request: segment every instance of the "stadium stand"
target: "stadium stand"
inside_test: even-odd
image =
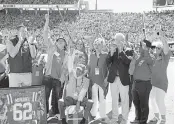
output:
[[[109,41],[112,36],[117,32],[121,32],[125,34],[129,33],[129,42],[138,42],[144,38],[143,31],[142,32],[143,26],[143,20],[142,22],[143,13],[112,13],[108,12],[92,13],[82,13],[80,14],[76,11],[69,11],[66,13],[62,12],[66,24],[68,28],[73,39],[82,38],[87,36],[91,36],[95,33],[95,29],[98,24],[99,30],[104,38]],[[10,37],[15,35],[15,28],[18,24],[22,23],[27,26],[28,30],[31,32],[35,31],[35,33],[37,36],[38,47],[43,47],[43,43],[42,32],[44,24],[44,15],[48,11],[38,11],[36,15],[34,11],[23,11],[23,13],[20,13],[20,10],[15,9],[9,9],[7,15],[2,9],[0,12],[0,31],[4,34],[10,36]],[[173,41],[174,37],[173,33],[174,31],[174,10],[169,10],[167,11],[163,11],[158,13],[154,11],[149,12],[145,14],[145,24],[147,39],[153,41],[154,39],[153,35],[154,31],[154,24],[161,23],[162,27],[166,34],[165,35],[168,41]],[[67,32],[62,22],[58,11],[53,11],[50,14],[50,23],[51,33],[54,34],[52,38],[61,37],[65,37],[68,41],[69,39]]]

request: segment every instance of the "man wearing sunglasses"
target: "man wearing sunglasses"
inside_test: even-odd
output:
[[[152,88],[150,96],[151,100],[151,104],[153,109],[154,114],[154,118],[150,120],[150,122],[157,123],[159,120],[160,122],[160,124],[165,124],[166,122],[166,113],[165,98],[168,87],[167,66],[168,67],[169,62],[171,54],[171,52],[169,48],[168,44],[165,38],[164,34],[160,29],[159,31],[159,35],[157,35],[157,36],[159,40],[152,43],[153,53],[155,57],[155,62],[152,71],[152,84],[153,88]]]
[[[146,124],[148,119],[149,111],[149,98],[150,92],[152,88],[151,81],[152,69],[153,63],[153,59],[151,55],[150,54],[151,42],[147,40],[142,40],[144,41],[140,43],[140,50],[139,48],[140,56],[137,58],[133,58],[135,59],[131,60],[135,62],[135,68],[133,74],[134,81],[132,87],[132,91],[133,101],[135,108],[135,112],[136,116],[134,121],[130,122],[136,124]]]

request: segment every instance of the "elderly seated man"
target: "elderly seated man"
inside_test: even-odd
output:
[[[69,79],[68,83],[66,87],[66,96],[64,99],[64,101],[59,101],[59,105],[60,117],[62,120],[62,124],[67,124],[65,115],[65,111],[66,107],[73,105],[76,105],[75,110],[78,113],[80,109],[80,105],[84,107],[84,116],[82,120],[81,119],[80,124],[84,124],[88,123],[88,117],[92,118],[90,113],[93,103],[93,102],[89,100],[85,97],[87,93],[89,86],[89,80],[86,76],[87,72],[87,59],[85,54],[86,53],[76,49],[74,49],[68,57],[68,62],[69,68],[68,66],[69,75]],[[73,67],[70,67],[71,66]]]

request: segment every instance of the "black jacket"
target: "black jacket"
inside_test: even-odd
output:
[[[130,84],[130,80],[129,73],[128,74],[129,67],[131,60],[129,59],[128,58],[126,54],[127,53],[127,54],[129,53],[130,55],[130,52],[127,51],[126,53],[124,51],[123,51],[119,53],[118,54],[118,49],[116,49],[116,51],[113,55],[109,60],[110,62],[109,61],[110,65],[109,70],[108,80],[107,78],[108,82],[112,83],[114,82],[117,75],[118,75],[121,81],[121,83],[125,86]],[[118,70],[118,74],[117,73]]]

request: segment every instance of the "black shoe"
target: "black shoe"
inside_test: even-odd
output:
[[[84,117],[80,122],[80,124],[85,124],[86,120]]]
[[[139,120],[135,120],[130,122],[132,124],[140,124],[140,121]]]
[[[95,121],[95,116],[89,116],[89,122],[93,121],[94,119]]]
[[[61,124],[67,124],[66,119],[64,117],[61,122],[63,123]]]

